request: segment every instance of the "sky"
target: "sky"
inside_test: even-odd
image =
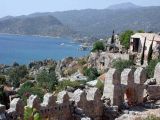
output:
[[[160,0],[0,0],[0,17],[9,16],[14,16],[25,15],[37,12],[49,12],[62,11],[71,10],[88,9],[88,8],[95,9],[102,9],[106,8],[111,5],[121,3],[127,2],[131,2],[138,5],[143,6],[160,6]]]

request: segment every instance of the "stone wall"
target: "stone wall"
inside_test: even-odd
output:
[[[129,56],[130,58],[129,54],[114,53],[103,52],[101,53],[91,53],[89,57],[88,64],[89,67],[95,67],[99,70],[104,70],[109,68],[110,66],[111,68],[111,64],[113,60],[121,59],[124,60],[129,60]]]
[[[49,93],[45,94],[43,100],[42,104],[37,96],[38,95],[32,95],[28,98],[27,102],[27,106],[32,108],[36,108],[36,109],[40,114],[41,115],[43,120],[47,119],[50,120],[80,120],[83,118],[88,118],[86,119],[92,118],[95,120],[102,120],[103,110],[103,104],[101,100],[101,96],[99,90],[96,88],[90,88],[85,91],[77,90],[69,97],[69,93],[65,91],[59,92],[57,96],[52,95],[54,94]],[[24,106],[21,99],[20,98],[16,98],[12,100],[10,104],[10,108],[7,110],[5,110],[5,106],[1,105],[0,106],[0,113],[3,113],[7,120],[16,120],[18,119],[23,120],[24,110]]]
[[[136,70],[128,69],[124,69],[121,74],[117,69],[110,68],[107,73],[104,87],[103,97],[101,97],[100,91],[96,88],[88,88],[84,90],[77,89],[74,93],[67,92],[65,91],[59,92],[57,96],[50,93],[45,93],[42,104],[39,99],[36,95],[32,95],[28,98],[27,102],[27,106],[35,108],[39,112],[43,119],[56,120],[80,120],[84,119],[91,120],[89,119],[98,120],[105,120],[104,116],[111,117],[115,112],[112,114],[108,108],[116,108],[120,107],[126,103],[130,106],[139,104],[143,103],[144,97],[147,96],[148,100],[155,100],[160,99],[160,87],[159,80],[160,63],[158,63],[155,69],[154,78],[155,76],[156,83],[152,84],[147,80],[146,76],[146,72],[144,68],[140,67],[136,68]],[[5,118],[2,120],[16,120],[18,119],[23,120],[24,110],[24,104],[20,98],[16,98],[11,101],[9,109],[7,111],[4,105],[0,105],[0,117]],[[105,98],[105,100],[109,100],[110,105],[108,106],[102,102],[101,98]],[[144,94],[145,92],[146,90],[146,94]],[[111,114],[111,115],[106,114]]]
[[[125,70],[121,73],[119,73],[116,69],[110,68],[106,75],[106,78],[104,88],[103,97],[111,100],[111,105],[116,106],[120,106],[127,102],[130,105],[134,105],[143,103],[144,97],[147,97],[143,95],[147,95],[148,95],[148,98],[151,99],[159,99],[160,97],[160,63],[158,63],[155,69],[154,79],[156,79],[157,84],[153,85],[148,84],[144,83],[147,81],[146,72],[146,71],[144,68],[140,67],[136,68],[136,70],[128,69],[123,69]],[[145,94],[145,91],[147,91],[147,93]]]

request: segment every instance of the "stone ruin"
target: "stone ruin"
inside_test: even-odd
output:
[[[103,96],[101,96],[100,91],[96,88],[90,88],[83,90],[78,89],[74,91],[74,93],[69,92],[65,91],[59,92],[57,96],[47,92],[44,96],[42,104],[37,96],[38,95],[32,95],[28,98],[27,102],[27,106],[35,108],[41,115],[43,120],[47,119],[52,120],[112,120],[116,117],[113,118],[114,115],[117,117],[114,113],[116,112],[110,112],[121,108],[125,104],[123,103],[128,103],[128,106],[143,104],[145,97],[148,101],[151,100],[160,100],[160,63],[158,63],[155,69],[154,78],[150,79],[147,79],[145,69],[141,67],[136,68],[136,70],[129,69],[125,69],[122,73],[118,72],[117,70],[112,68],[107,72],[106,77],[104,88]],[[16,98],[11,101],[9,109],[7,111],[4,105],[0,105],[0,120],[16,120],[18,119],[23,120],[24,110],[24,104],[20,98]],[[104,102],[104,98],[111,102],[107,102],[109,103]]]
[[[28,98],[27,102],[27,106],[33,108],[34,108],[39,112],[42,117],[43,120],[47,119],[52,120],[90,120],[92,119],[97,120],[101,120],[103,113],[103,103],[101,99],[101,95],[98,89],[96,88],[90,88],[84,91],[83,91],[79,89],[74,92],[75,93],[70,93],[65,91],[59,92],[57,96],[52,95],[54,94],[48,93],[47,92],[44,96],[43,101],[41,104],[39,97],[38,99],[37,95],[32,95]],[[24,111],[24,107],[25,107],[21,99],[20,98],[16,98],[12,100],[10,104],[10,107],[7,111],[4,105],[0,105],[0,120],[16,120],[18,119],[23,120]]]
[[[156,100],[160,99],[160,64],[159,62],[155,68],[154,77],[155,78],[149,79],[147,79],[146,72],[146,71],[144,68],[140,67],[136,68],[136,70],[130,69],[124,69],[121,74],[118,70],[112,68],[107,72],[106,77],[104,88],[103,97],[107,99],[110,99],[110,104],[113,106],[119,106],[119,107],[123,106],[123,104],[127,102],[128,105],[131,106],[141,104],[144,102],[145,98],[148,100]],[[154,80],[156,81],[153,81]],[[152,83],[154,84],[151,84]]]

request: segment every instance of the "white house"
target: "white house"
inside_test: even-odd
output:
[[[153,45],[153,49],[154,51],[159,50],[160,46],[160,35],[155,33],[135,33],[135,34],[131,36],[130,45],[130,49],[128,50],[132,53],[139,53],[141,55],[143,51],[143,48],[145,39],[146,39],[145,48],[145,61],[148,55],[149,49],[152,42],[154,39]]]

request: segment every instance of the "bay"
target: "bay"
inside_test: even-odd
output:
[[[32,61],[48,59],[60,60],[67,57],[80,57],[85,56],[89,54],[89,51],[79,51],[80,45],[79,43],[74,43],[73,44],[72,39],[64,38],[44,37],[38,36],[28,36],[14,35],[0,34],[0,64],[12,64],[13,62],[17,62],[21,64],[27,64],[31,62]]]

